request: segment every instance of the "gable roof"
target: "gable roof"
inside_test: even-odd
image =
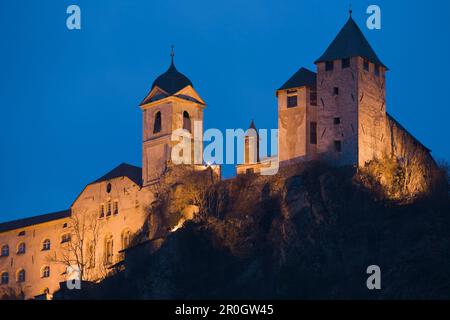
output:
[[[118,166],[101,177],[94,181],[89,184],[93,184],[109,180],[120,177],[127,177],[138,185],[142,187],[142,169],[139,167],[131,165],[126,163],[123,163]]]
[[[364,58],[374,63],[382,66],[388,69],[380,60],[374,51],[358,26],[351,16],[350,17],[347,22],[321,57],[315,61],[315,63],[359,56]]]
[[[7,222],[0,223],[0,232],[4,232],[29,226],[65,218],[70,217],[71,213],[71,209],[37,216],[25,218]]]
[[[316,86],[316,73],[307,69],[302,67],[285,83],[277,90],[285,90],[293,88],[301,87],[305,86],[314,87]]]

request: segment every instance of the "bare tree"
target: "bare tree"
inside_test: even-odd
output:
[[[99,242],[99,223],[96,213],[89,213],[81,210],[71,214],[69,225],[69,232],[63,236],[61,243],[61,250],[53,256],[49,256],[48,259],[50,262],[59,263],[78,271],[80,280],[93,280],[93,277],[97,277],[102,274],[101,270],[96,267],[96,253]]]
[[[1,288],[0,293],[0,300],[24,300],[25,298],[24,290],[20,284],[18,288],[6,287]]]

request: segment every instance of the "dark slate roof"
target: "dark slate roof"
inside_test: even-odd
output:
[[[422,147],[428,152],[431,152],[431,150],[425,146],[416,138],[405,128],[392,116],[388,113],[386,112],[388,119],[392,121],[393,122],[408,135],[418,144]]]
[[[387,68],[380,60],[370,45],[362,32],[351,16],[347,22],[321,57],[315,61],[315,63],[359,56],[369,60],[373,63],[380,65]]]
[[[65,218],[70,217],[71,212],[69,208],[69,210],[60,211],[58,212],[41,215],[32,217],[25,218],[12,221],[6,222],[0,224],[0,232],[4,232],[29,226]]]
[[[316,73],[307,69],[302,67],[285,83],[277,90],[285,90],[293,88],[301,87],[305,86],[314,87],[316,86]]]
[[[193,87],[192,82],[184,75],[178,71],[172,60],[172,62],[168,70],[157,78],[153,83],[150,92],[156,86],[167,92],[170,95],[172,95],[189,85]],[[141,105],[148,103],[152,99],[144,99]]]
[[[142,169],[139,167],[124,163],[123,163],[118,166],[103,176],[96,180],[89,184],[92,184],[105,181],[120,177],[127,177],[138,185],[142,187]]]

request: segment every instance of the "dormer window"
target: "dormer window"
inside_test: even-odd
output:
[[[334,68],[334,61],[326,61],[325,64],[325,71],[332,71]]]
[[[287,97],[287,108],[292,108],[297,106],[297,95],[291,95]]]
[[[350,58],[346,58],[342,59],[342,69],[349,68],[350,66]]]
[[[363,65],[365,71],[369,71],[369,61],[368,60],[364,60]]]

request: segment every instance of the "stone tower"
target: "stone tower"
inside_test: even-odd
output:
[[[192,135],[192,161],[194,161],[194,139],[196,139],[195,144],[200,153],[203,148],[202,144],[203,132],[203,111],[205,107],[205,103],[199,95],[194,89],[190,80],[176,69],[173,59],[173,51],[172,54],[172,60],[169,69],[154,81],[150,91],[140,105],[143,113],[143,147],[142,176],[143,186],[149,185],[156,181],[164,171],[171,160],[172,147],[179,142],[172,140],[172,133],[178,129],[183,129]],[[202,154],[195,157],[202,159]]]
[[[244,137],[244,163],[247,164],[254,164],[259,162],[260,161],[259,152],[259,135],[256,127],[253,120],[252,120],[248,129]]]
[[[319,157],[335,165],[355,165],[364,166],[365,162],[381,156],[386,152],[386,115],[385,92],[385,73],[387,68],[379,59],[351,16],[325,52],[315,63],[317,67],[317,131],[318,139],[317,150]]]
[[[301,160],[310,160],[315,159],[317,140],[317,129],[316,114],[317,104],[316,81],[316,73],[301,67],[283,86],[278,89],[276,93],[278,101],[278,117],[279,139],[279,161],[285,164]]]

